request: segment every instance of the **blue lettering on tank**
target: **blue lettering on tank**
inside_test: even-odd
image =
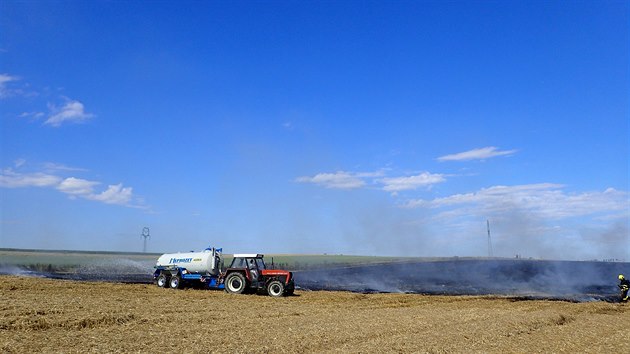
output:
[[[169,262],[170,263],[172,264],[177,263],[190,263],[192,260],[192,258],[171,258]]]

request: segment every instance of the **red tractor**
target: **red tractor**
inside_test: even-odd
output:
[[[292,272],[283,270],[267,269],[264,262],[262,254],[235,254],[230,266],[225,270],[223,283],[227,293],[239,294],[247,292],[266,292],[273,297],[278,297],[292,295],[294,291],[294,281]]]

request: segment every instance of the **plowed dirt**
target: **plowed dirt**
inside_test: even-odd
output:
[[[484,296],[428,296],[409,294],[358,294],[346,292],[296,292],[296,296],[278,299],[259,295],[230,295],[221,291],[161,289],[151,285],[80,282],[0,275],[0,353],[49,352],[54,353],[114,352],[181,353],[208,352],[318,352],[473,352],[496,353],[516,352],[527,353],[570,352],[615,353],[627,352],[630,341],[630,304],[615,304],[603,302],[577,303],[554,301],[519,301],[515,299]]]

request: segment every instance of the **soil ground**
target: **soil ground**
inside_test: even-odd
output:
[[[630,305],[601,302],[578,303],[537,300],[521,301],[512,298],[485,296],[430,296],[411,294],[359,294],[346,292],[296,291],[296,296],[279,298],[257,295],[231,295],[221,291],[160,289],[152,285],[85,282],[10,276],[0,276],[0,352],[4,353],[165,352],[191,353],[196,352],[427,352],[540,353],[563,352],[620,353],[627,352],[630,344]]]

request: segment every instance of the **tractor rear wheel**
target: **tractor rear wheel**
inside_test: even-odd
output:
[[[165,274],[162,273],[161,272],[156,281],[157,286],[163,288],[167,285],[168,281],[168,280]]]
[[[270,296],[275,297],[280,297],[284,295],[284,290],[285,288],[283,283],[277,280],[276,280],[269,282],[267,286],[267,291]]]
[[[246,287],[246,281],[244,276],[240,273],[232,273],[228,275],[225,281],[225,289],[228,293],[237,294],[241,294],[245,291]]]
[[[181,280],[179,276],[172,276],[169,282],[170,287],[174,289],[177,289],[181,287]]]

